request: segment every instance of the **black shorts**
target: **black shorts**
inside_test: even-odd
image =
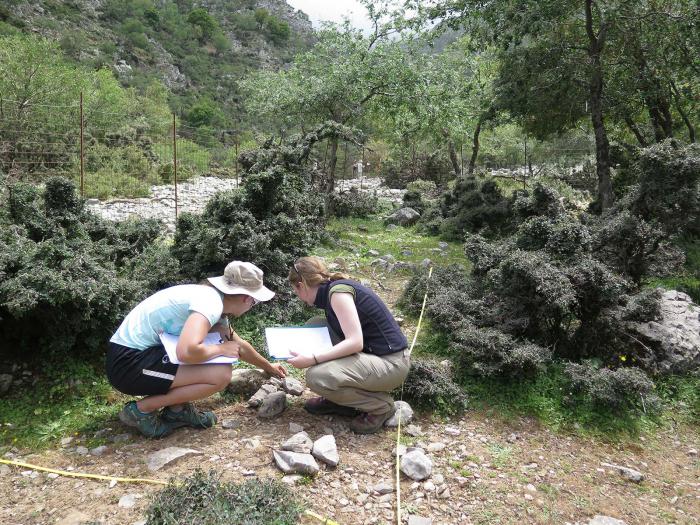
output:
[[[158,395],[165,394],[169,391],[178,369],[179,365],[171,363],[162,344],[141,351],[110,342],[106,360],[106,370],[108,379],[114,388],[127,395],[140,396]]]

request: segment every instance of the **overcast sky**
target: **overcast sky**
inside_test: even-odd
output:
[[[314,27],[318,28],[321,21],[327,21],[341,23],[344,17],[349,18],[353,26],[360,29],[366,30],[370,30],[370,22],[366,15],[366,9],[356,0],[287,0],[287,3],[296,9],[300,10],[307,14],[312,22]]]

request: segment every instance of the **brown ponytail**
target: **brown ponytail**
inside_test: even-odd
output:
[[[325,282],[350,278],[346,274],[339,272],[330,273],[322,260],[317,257],[309,256],[311,257],[303,257],[298,259],[290,270],[288,278],[293,285],[302,282],[309,286],[316,286]]]

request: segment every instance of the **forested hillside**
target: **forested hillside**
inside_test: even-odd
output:
[[[282,0],[213,0],[206,2],[187,0],[45,0],[38,1],[6,0],[0,6],[0,36],[21,33],[43,36],[58,42],[65,57],[83,66],[95,69],[108,68],[114,72],[123,86],[144,90],[155,81],[162,82],[171,93],[170,106],[192,126],[205,124],[221,128],[238,128],[245,119],[237,82],[250,71],[262,68],[278,68],[292,60],[295,54],[308,48],[313,39],[311,25],[305,14],[292,8]]]

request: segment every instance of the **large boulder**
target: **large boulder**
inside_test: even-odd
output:
[[[398,210],[385,219],[385,224],[397,224],[403,226],[409,226],[417,222],[421,214],[414,209],[409,207],[405,207]]]
[[[660,316],[658,320],[642,323],[629,323],[628,327],[636,338],[643,342],[646,346],[654,351],[655,358],[653,363],[648,363],[648,367],[652,368],[654,372],[664,374],[682,374],[700,368],[700,307],[692,302],[691,298],[687,294],[676,291],[665,291],[662,295],[660,302]]]

